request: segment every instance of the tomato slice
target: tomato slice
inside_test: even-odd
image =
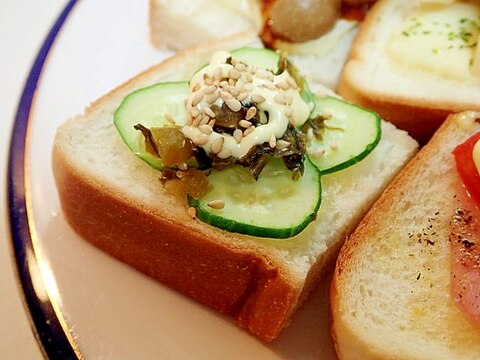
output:
[[[480,175],[475,165],[472,154],[474,146],[480,139],[480,131],[472,136],[465,142],[454,149],[453,153],[455,158],[457,170],[468,193],[475,201],[478,207],[480,204]]]
[[[456,200],[458,204],[451,223],[450,241],[451,245],[451,295],[457,305],[474,323],[480,326],[480,203],[480,176],[473,160],[473,149],[480,137],[480,132],[472,136],[465,142],[455,148],[453,152],[462,184],[459,180]]]

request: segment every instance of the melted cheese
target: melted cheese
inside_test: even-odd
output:
[[[392,35],[388,42],[387,53],[391,60],[408,67],[413,67],[423,71],[434,72],[443,77],[463,81],[472,81],[472,72],[480,29],[480,4],[471,2],[424,0]]]

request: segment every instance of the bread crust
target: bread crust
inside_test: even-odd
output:
[[[332,320],[332,335],[339,359],[397,359],[406,360],[424,358],[438,358],[430,352],[429,338],[418,338],[418,344],[402,344],[400,348],[394,343],[391,347],[378,345],[378,340],[369,335],[360,334],[357,328],[349,322],[343,312],[351,305],[348,298],[358,295],[358,301],[366,300],[366,296],[355,293],[348,295],[352,274],[363,271],[363,264],[360,264],[360,258],[376,246],[381,247],[390,240],[387,215],[399,210],[395,205],[402,196],[412,203],[412,193],[421,193],[423,184],[412,183],[412,178],[416,178],[423,169],[430,167],[445,167],[442,171],[442,179],[437,180],[441,185],[443,193],[437,195],[440,199],[433,210],[440,209],[439,222],[433,229],[441,228],[435,242],[442,242],[445,248],[449,250],[449,222],[455,207],[454,203],[459,179],[455,171],[452,158],[446,163],[455,144],[459,144],[480,129],[478,123],[469,129],[462,129],[452,115],[440,127],[428,143],[403,169],[389,185],[342,247],[338,256],[331,286],[330,297]],[[462,337],[477,344],[480,337],[480,329],[471,327],[457,307],[453,306],[455,314],[449,315],[460,324],[461,330],[466,332]],[[406,243],[413,235],[408,235],[410,224],[403,224],[401,231],[404,236],[397,247],[407,247]],[[440,297],[449,299],[448,287],[429,291]],[[404,351],[422,343],[422,354]],[[388,273],[389,257],[381,258],[378,262],[384,262],[384,271]],[[453,349],[449,356],[444,351],[442,358],[456,355],[462,357]],[[389,333],[388,337],[404,336],[398,329],[398,333]],[[432,329],[437,325],[434,319],[429,319]],[[448,346],[444,344],[435,344],[445,351]],[[465,358],[475,358],[467,350]],[[442,322],[442,328],[436,330],[447,332]],[[390,290],[395,293],[395,283]],[[449,270],[445,282],[449,282]],[[409,314],[410,309],[406,309],[404,314]],[[430,305],[427,302],[422,304],[426,307]],[[416,229],[418,233],[426,230]],[[464,344],[456,344],[461,348]],[[377,240],[383,242],[374,244]],[[410,264],[404,264],[406,269]],[[402,331],[408,333],[408,328]]]
[[[270,342],[285,325],[299,299],[300,291],[296,285],[282,269],[270,259],[265,258],[261,252],[224,246],[211,240],[208,234],[194,231],[180,223],[154,214],[116,195],[78,171],[56,146],[53,152],[53,167],[63,212],[70,226],[83,238],[112,256],[161,282],[202,303],[236,318],[238,324],[263,339]]]
[[[387,10],[393,0],[381,0],[376,3],[369,12],[361,25],[357,36],[352,46],[350,55],[341,75],[337,91],[339,95],[355,103],[375,111],[384,119],[391,122],[399,128],[404,129],[421,144],[425,144],[446,118],[450,114],[466,110],[480,110],[480,101],[466,101],[454,96],[444,99],[438,99],[434,97],[413,95],[404,89],[400,92],[387,86],[381,88],[377,85],[372,86],[370,82],[358,76],[367,68],[367,63],[380,62],[390,62],[385,58],[372,59],[366,44],[376,43],[376,33],[379,19],[386,16]],[[430,74],[422,74],[427,78],[419,77],[417,81],[418,86],[436,86],[436,81],[441,77]],[[394,76],[400,78],[404,76],[399,70]],[[455,93],[455,86],[462,86],[452,82],[452,88]],[[396,72],[393,64],[389,69]],[[375,79],[376,83],[382,79]],[[426,85],[422,82],[431,82]],[[379,43],[379,47],[384,45]]]

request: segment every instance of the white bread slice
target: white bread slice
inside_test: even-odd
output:
[[[450,222],[457,206],[455,198],[460,180],[455,168],[452,150],[474,133],[480,130],[478,122],[469,127],[459,126],[451,115],[430,141],[393,181],[342,248],[338,259],[331,290],[332,330],[339,359],[480,359],[480,329],[471,323],[455,304],[450,295]]]
[[[261,33],[264,21],[259,0],[242,0],[238,1],[224,0],[150,0],[149,14],[150,18],[150,35],[153,46],[165,50],[181,50],[201,44],[207,41],[219,40],[229,35],[244,31],[251,30]],[[296,66],[309,78],[334,90],[336,90],[343,66],[347,59],[354,38],[357,32],[358,22],[353,20],[340,19],[330,31],[316,39],[300,43],[291,43],[277,39],[271,44],[273,48],[285,51]]]
[[[292,315],[311,290],[328,262],[332,262],[346,235],[350,233],[385,186],[413,154],[418,146],[405,132],[395,129],[391,124],[383,123],[383,136],[377,148],[367,158],[348,169],[323,177],[323,202],[316,221],[298,236],[283,241],[250,237],[227,232],[207,225],[187,215],[187,204],[166,192],[159,182],[159,173],[131,153],[121,139],[112,122],[113,113],[125,96],[135,90],[161,81],[189,79],[210,57],[214,51],[244,46],[256,41],[256,33],[246,33],[180,53],[130,80],[89,106],[84,113],[68,121],[57,130],[53,151],[54,173],[64,215],[74,230],[91,243],[122,261],[196,300],[234,317],[238,324],[264,340],[271,341],[288,324]],[[329,91],[317,86],[317,90]]]
[[[338,92],[342,97],[376,111],[385,119],[406,130],[421,143],[425,143],[444,120],[448,114],[465,110],[480,110],[480,77],[473,76],[467,81],[441,76],[437,72],[418,69],[413,66],[404,66],[387,53],[390,46],[396,46],[392,41],[392,34],[400,31],[402,23],[408,18],[410,13],[419,6],[420,0],[380,0],[370,10],[361,26],[340,80]],[[424,47],[429,48],[428,35]],[[447,53],[440,53],[439,56],[448,57]],[[433,8],[443,5],[433,4]]]
[[[153,45],[161,49],[172,50],[181,50],[200,45],[208,41],[218,40],[234,34],[250,30],[260,31],[262,27],[262,18],[259,0],[239,0],[235,1],[227,0],[150,0],[149,7],[150,34]]]

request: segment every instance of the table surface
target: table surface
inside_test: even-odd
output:
[[[13,122],[20,95],[34,59],[49,29],[66,3],[64,0],[52,0],[44,1],[22,0],[12,1],[0,0],[3,10],[0,14],[0,47],[1,51],[0,62],[0,123],[3,127],[0,131],[0,165],[3,173],[0,179],[2,199],[2,209],[0,221],[0,359],[42,359],[42,354],[35,338],[19,290],[11,249],[6,200],[6,173],[9,141]]]

